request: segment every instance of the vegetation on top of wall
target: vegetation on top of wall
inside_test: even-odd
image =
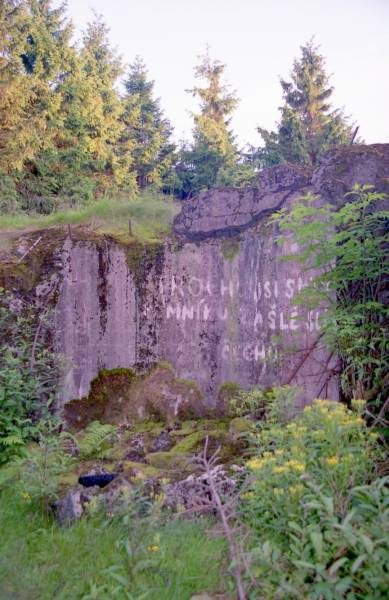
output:
[[[76,208],[54,212],[49,215],[18,213],[11,215],[0,215],[0,234],[12,230],[24,230],[33,231],[52,227],[72,225],[77,226],[86,226],[96,235],[110,235],[120,241],[128,241],[134,238],[143,241],[152,241],[159,240],[162,234],[169,233],[174,217],[178,211],[178,207],[172,198],[165,195],[146,192],[139,195],[129,197],[119,196],[114,199],[107,197],[94,201],[87,205]]]

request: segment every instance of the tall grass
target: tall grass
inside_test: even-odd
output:
[[[114,566],[125,577],[128,572],[127,558],[122,542],[127,537],[121,519],[107,520],[101,516],[86,517],[70,527],[61,528],[37,511],[10,488],[4,488],[0,493],[0,600],[80,600],[93,598],[97,600],[134,597],[150,600],[189,600],[193,594],[221,589],[221,568],[226,550],[223,539],[207,536],[206,531],[211,522],[205,519],[195,522],[182,520],[165,523],[150,531],[137,530],[132,533],[142,538],[146,549],[146,557],[158,561],[158,566],[134,572],[130,582],[131,596],[125,595],[124,589],[117,595],[113,593],[115,582],[106,570]],[[155,536],[158,536],[158,552],[147,552],[147,544],[155,544]]]
[[[132,197],[103,198],[82,207],[64,210],[59,210],[49,215],[28,214],[24,213],[0,215],[0,232],[26,229],[30,230],[69,224],[91,226],[94,230],[104,233],[128,237],[129,227],[129,220],[131,220],[132,232],[135,237],[148,240],[157,239],[164,233],[169,232],[174,217],[179,209],[178,203],[174,201],[172,197],[149,192],[144,192],[136,196]]]

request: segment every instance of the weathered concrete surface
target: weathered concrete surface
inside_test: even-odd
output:
[[[65,358],[65,375],[62,392],[64,401],[87,395],[91,381],[102,368],[111,369],[117,366],[128,366],[136,363],[136,324],[137,320],[135,290],[132,275],[127,265],[125,253],[119,247],[107,243],[97,248],[93,243],[81,241],[74,243],[68,238],[64,245],[61,258],[63,265],[59,297],[55,312],[55,326],[56,348]]]
[[[67,240],[61,254],[62,266],[56,315],[56,345],[69,362],[62,395],[63,402],[86,395],[91,381],[101,368],[130,367],[136,364],[142,369],[159,360],[169,360],[180,377],[194,380],[204,392],[210,405],[215,405],[218,387],[225,381],[235,381],[247,388],[257,384],[267,386],[288,383],[300,385],[305,389],[300,399],[303,404],[318,396],[337,398],[337,382],[334,376],[335,359],[323,346],[319,338],[318,313],[295,308],[292,294],[304,286],[306,279],[295,264],[279,261],[280,256],[290,252],[290,243],[281,248],[275,244],[276,230],[266,225],[267,216],[282,206],[290,206],[297,197],[308,192],[321,193],[324,200],[335,202],[355,183],[371,183],[381,190],[389,191],[389,144],[339,149],[329,152],[315,172],[283,165],[263,173],[256,187],[239,190],[223,189],[205,193],[185,203],[175,223],[175,239],[166,241],[158,252],[148,253],[146,248],[137,265],[128,260],[128,250],[113,243],[77,242]]]

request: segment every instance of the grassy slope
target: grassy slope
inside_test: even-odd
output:
[[[114,234],[116,238],[122,236],[128,239],[129,220],[131,220],[133,235],[141,240],[150,241],[157,239],[164,233],[169,232],[173,219],[179,208],[177,204],[171,197],[146,192],[132,198],[119,198],[115,200],[104,198],[84,207],[55,212],[49,215],[29,215],[24,213],[12,215],[0,215],[0,237],[6,239],[7,235],[16,231],[40,229],[56,226],[64,226],[68,224],[77,225],[87,225],[97,232],[104,234]]]
[[[117,542],[124,537],[122,521],[105,521],[100,517],[84,519],[72,527],[62,529],[33,510],[31,506],[9,489],[0,492],[0,600],[81,600],[85,598],[125,598],[125,595],[111,596],[115,582],[104,570],[116,564],[124,574],[126,566],[124,551]],[[173,521],[159,528],[159,553],[147,554],[147,544],[155,544],[155,531],[144,537],[145,557],[159,560],[158,567],[136,574],[131,597],[140,598],[145,589],[147,600],[189,600],[193,594],[220,589],[220,567],[227,552],[221,539],[208,537],[205,531],[210,521],[195,522]],[[111,590],[106,594],[101,591],[91,594],[92,589],[102,590],[106,584]]]

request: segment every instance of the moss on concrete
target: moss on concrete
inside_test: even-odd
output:
[[[221,245],[221,252],[224,258],[229,261],[233,261],[235,257],[239,255],[240,249],[240,241],[236,238],[227,238],[222,240]]]
[[[70,427],[75,430],[84,428],[92,421],[97,420],[103,423],[111,423],[115,424],[130,423],[134,424],[138,432],[159,428],[149,423],[160,423],[173,422],[180,419],[197,418],[207,415],[208,410],[204,403],[204,395],[194,382],[175,377],[174,369],[167,363],[159,363],[143,375],[137,375],[132,369],[120,368],[109,370],[103,369],[92,382],[90,391],[87,397],[69,402],[64,406],[64,417]]]
[[[64,417],[69,426],[73,429],[81,429],[85,427],[90,423],[97,420],[103,423],[107,423],[116,422],[118,417],[122,416],[124,402],[128,397],[129,389],[136,376],[135,372],[131,369],[123,368],[118,368],[110,370],[102,369],[98,375],[91,383],[90,391],[87,397],[69,402],[64,406]]]

